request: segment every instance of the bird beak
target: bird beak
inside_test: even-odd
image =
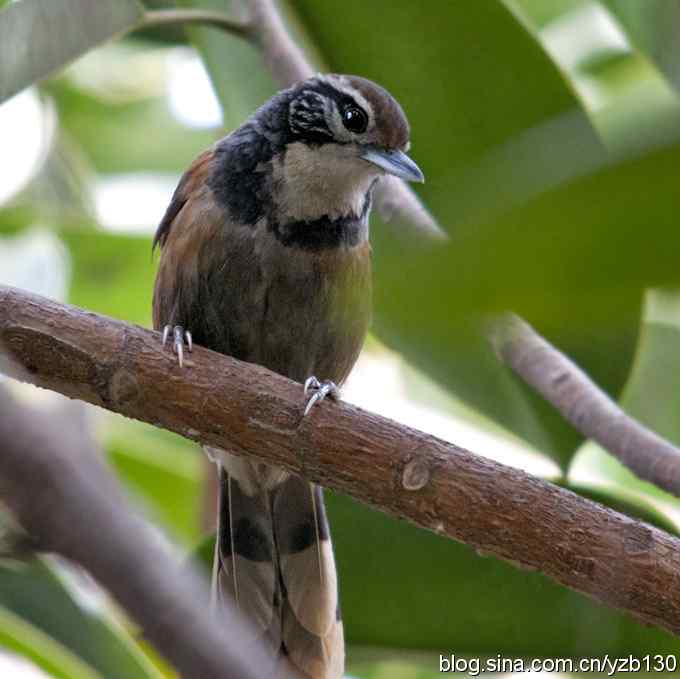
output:
[[[424,175],[416,163],[407,155],[401,151],[397,150],[387,150],[376,147],[368,147],[362,152],[361,157],[365,160],[383,169],[388,173],[407,181],[420,182],[424,182]]]

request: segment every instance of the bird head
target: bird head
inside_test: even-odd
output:
[[[320,151],[314,170],[323,172],[323,159],[327,160],[330,172],[337,172],[339,163],[343,166],[350,165],[358,175],[372,175],[391,174],[408,181],[422,182],[425,178],[416,163],[406,155],[409,145],[409,125],[401,106],[385,89],[366,79],[356,76],[320,75],[299,84],[289,91],[288,122],[292,142],[310,145]]]
[[[239,128],[216,144],[210,164],[209,185],[232,218],[243,224],[253,224],[265,216],[271,225],[343,220],[367,224],[373,186],[381,176],[392,175],[408,181],[423,181],[423,173],[406,154],[409,146],[409,125],[401,107],[387,91],[373,82],[356,76],[318,75],[280,92],[262,106]]]
[[[409,144],[409,125],[401,107],[387,91],[373,82],[356,76],[318,75],[281,92],[261,108],[246,127],[254,130],[260,139],[264,137],[272,150],[270,163],[258,165],[271,178],[269,194],[274,206],[274,217],[277,222],[307,221],[324,217],[329,219],[348,218],[364,220],[370,207],[371,188],[381,176],[392,175],[410,181],[423,181],[423,174],[415,163],[406,154]]]

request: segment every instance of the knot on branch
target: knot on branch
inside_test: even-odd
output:
[[[125,368],[120,368],[113,373],[110,380],[109,391],[110,400],[119,407],[128,403],[134,402],[139,398],[141,391],[138,381],[135,375]]]
[[[426,486],[430,478],[430,468],[423,460],[414,459],[406,464],[402,473],[402,484],[403,488],[409,491],[415,491],[420,490]]]

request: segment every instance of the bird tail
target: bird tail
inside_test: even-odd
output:
[[[271,646],[280,663],[294,670],[295,675],[307,679],[340,679],[344,670],[344,637],[338,602],[336,571],[321,488],[283,470],[235,456],[222,454],[220,468],[220,509],[214,571],[213,590],[217,603],[228,600],[251,619],[259,636]]]

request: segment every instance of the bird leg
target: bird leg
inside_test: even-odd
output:
[[[330,380],[319,381],[315,376],[311,376],[305,381],[304,388],[304,395],[307,396],[313,392],[306,405],[303,416],[306,416],[316,404],[322,401],[328,396],[334,400],[338,399],[340,395],[340,391],[336,384]]]
[[[163,330],[162,341],[162,345],[165,346],[170,335],[172,332],[173,340],[173,352],[177,355],[179,367],[183,368],[184,352],[184,343],[186,342],[189,353],[193,351],[193,342],[191,333],[187,329],[186,331],[179,325],[176,326],[166,325]]]

